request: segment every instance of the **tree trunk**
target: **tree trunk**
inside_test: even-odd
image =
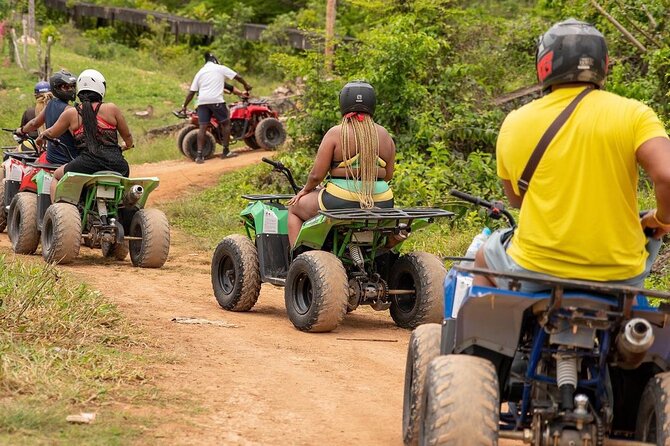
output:
[[[333,57],[333,50],[334,44],[333,42],[336,16],[336,0],[327,0],[326,15],[325,44],[325,49],[324,54],[326,62],[326,69],[330,71],[332,69]]]

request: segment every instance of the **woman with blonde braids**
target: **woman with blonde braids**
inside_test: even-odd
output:
[[[352,81],[345,85],[339,94],[340,108],[343,118],[341,124],[333,127],[324,136],[317,153],[314,165],[302,190],[289,201],[288,233],[291,246],[293,246],[303,222],[317,215],[318,210],[352,208],[393,207],[393,194],[388,184],[394,174],[395,144],[386,129],[375,123],[373,119],[376,103],[375,91],[371,85],[362,81]],[[323,187],[318,187],[327,176],[327,181]]]

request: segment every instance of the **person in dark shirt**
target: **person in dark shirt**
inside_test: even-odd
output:
[[[17,132],[24,134],[36,130],[42,126],[51,127],[65,110],[70,107],[69,102],[75,100],[76,84],[76,77],[69,72],[62,70],[52,75],[49,81],[52,93],[54,97],[46,106],[44,110],[26,124],[17,129]],[[76,157],[79,153],[76,147],[74,137],[68,130],[59,138],[65,147],[48,142],[46,154],[46,161],[51,164],[62,165],[67,163]]]

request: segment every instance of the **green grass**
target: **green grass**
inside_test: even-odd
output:
[[[112,409],[109,405],[116,401],[141,400],[146,390],[142,387],[146,379],[142,370],[145,359],[130,351],[142,343],[138,334],[134,332],[116,308],[98,293],[65,277],[52,266],[7,259],[0,255],[0,444],[104,444],[125,444],[137,436],[144,421]],[[99,418],[94,424],[85,426],[69,425],[65,416],[82,412],[97,412]]]

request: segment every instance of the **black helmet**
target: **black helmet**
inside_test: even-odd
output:
[[[70,101],[74,101],[76,90],[75,91],[77,78],[69,72],[61,69],[50,77],[49,82],[52,94],[63,101],[67,102]],[[60,88],[65,85],[70,86],[69,90],[65,91]]]
[[[374,88],[368,83],[364,81],[356,80],[346,84],[339,93],[339,98],[341,114],[344,115],[351,112],[362,112],[370,115],[374,115],[376,104],[376,96]]]
[[[608,69],[608,51],[604,36],[592,25],[571,18],[553,25],[539,40],[536,56],[537,77],[544,89],[557,84],[580,82],[592,83],[599,88],[603,88]]]
[[[213,54],[209,52],[208,52],[204,54],[205,63],[206,62],[212,62],[216,64],[219,64],[219,60]]]

